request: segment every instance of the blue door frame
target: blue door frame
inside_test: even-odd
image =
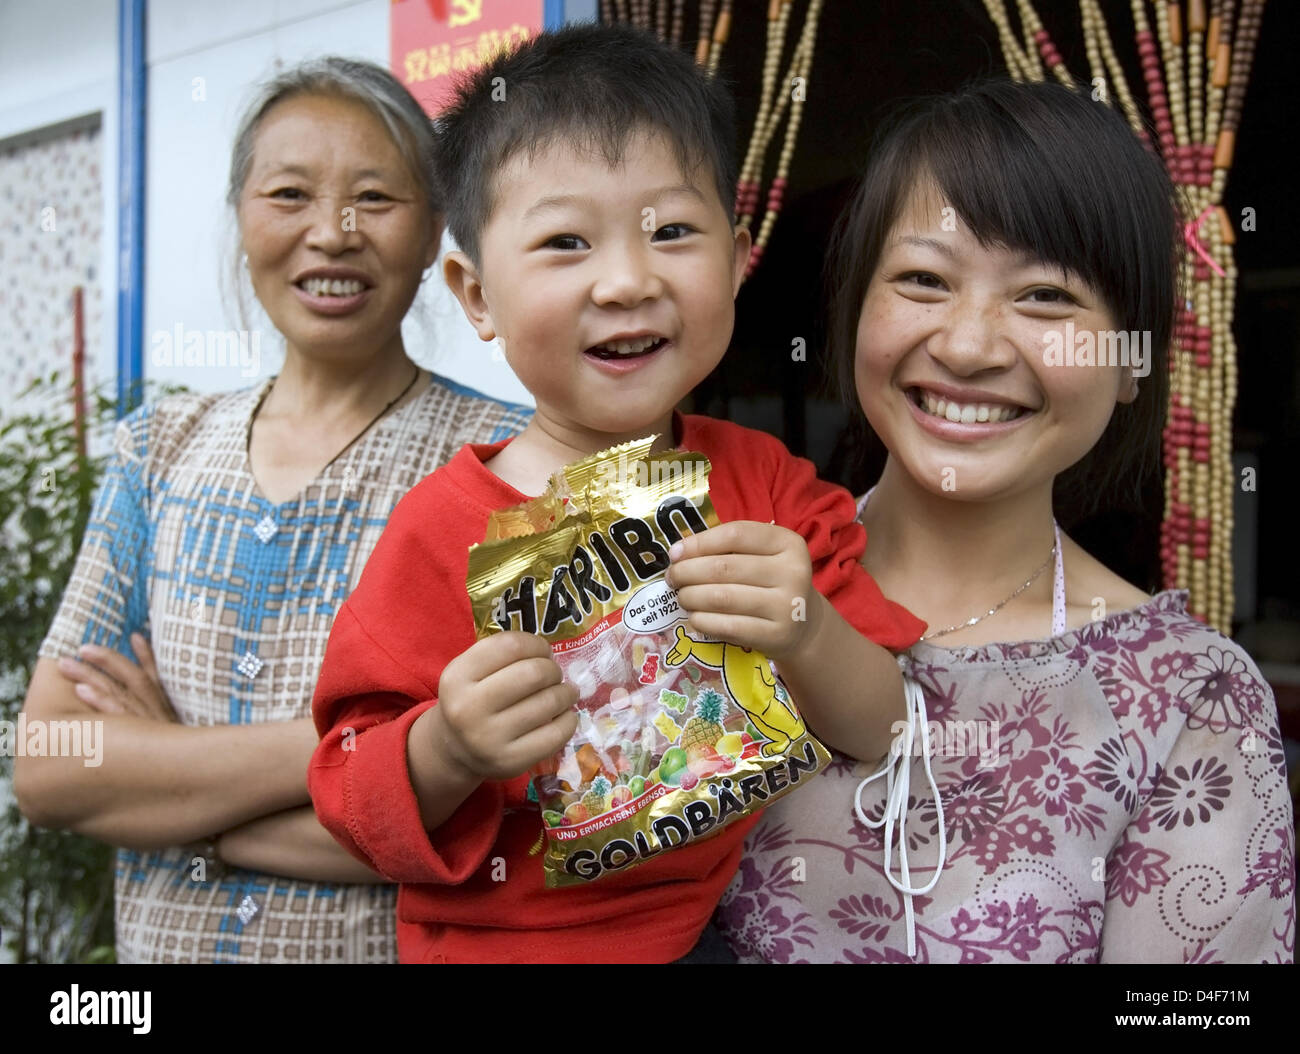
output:
[[[146,96],[145,22],[146,0],[119,0],[119,211],[117,289],[117,396],[119,417],[128,412],[140,401],[143,377],[143,343],[145,140]]]

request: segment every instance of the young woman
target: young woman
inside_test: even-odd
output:
[[[395,502],[467,442],[490,442],[521,429],[527,411],[484,398],[416,367],[406,354],[400,328],[425,272],[436,260],[442,221],[429,120],[396,79],[375,65],[325,58],[277,76],[248,111],[235,140],[228,192],[252,288],[286,345],[282,372],[256,387],[228,394],[170,397],[126,417],[63,604],[46,641],[26,701],[27,719],[103,718],[103,765],[87,768],[80,758],[23,758],[15,766],[15,793],[32,822],[74,830],[121,847],[116,874],[117,949],[119,961],[395,961],[395,887],[348,855],[317,822],[307,791],[306,767],[318,740],[310,716],[311,698],[334,613],[353,588]]]
[[[869,542],[863,561],[887,595],[929,622],[928,635],[901,658],[912,711],[891,756],[878,766],[841,758],[822,778],[767,810],[717,918],[742,961],[1115,962],[1291,961],[1294,957],[1294,828],[1274,700],[1247,654],[1188,614],[1184,591],[1148,595],[1113,574],[1059,531],[1052,493],[1070,478],[1103,502],[1154,452],[1165,407],[1167,358],[1177,294],[1176,219],[1164,170],[1114,112],[1060,86],[991,83],[913,107],[880,142],[839,238],[830,344],[888,458],[881,480],[860,502]],[[1119,331],[1140,336],[1126,358],[1112,353]]]

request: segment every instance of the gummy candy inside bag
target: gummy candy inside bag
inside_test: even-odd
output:
[[[772,663],[758,652],[688,632],[674,591],[664,579],[669,547],[681,537],[718,524],[708,493],[709,462],[702,454],[676,451],[649,455],[654,436],[585,458],[556,474],[545,496],[493,516],[484,543],[471,548],[467,585],[480,638],[506,629],[538,633],[548,640],[566,681],[578,690],[579,729],[561,752],[533,772],[544,830],[546,884],[556,887],[593,881],[703,838],[772,801],[821,770],[830,759],[825,748],[809,734]]]

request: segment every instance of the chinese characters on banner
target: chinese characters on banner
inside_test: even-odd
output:
[[[455,77],[480,66],[502,48],[513,47],[539,32],[543,24],[543,0],[393,0],[390,9],[390,62],[392,71],[432,117],[447,103]]]

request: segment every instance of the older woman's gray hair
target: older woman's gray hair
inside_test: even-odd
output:
[[[263,117],[278,103],[296,96],[324,95],[352,99],[367,107],[382,121],[408,165],[434,217],[440,218],[444,208],[435,173],[435,141],[432,123],[416,101],[390,72],[373,63],[334,56],[306,61],[268,80],[245,112],[237,130],[231,161],[226,201],[237,208],[251,165],[254,139]]]

